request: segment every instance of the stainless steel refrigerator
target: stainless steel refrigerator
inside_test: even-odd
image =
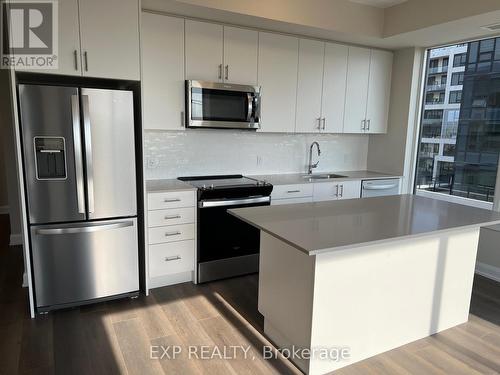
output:
[[[26,188],[36,306],[39,311],[86,303],[90,301],[126,295],[139,291],[139,277],[136,172],[133,91],[23,84],[18,86]]]

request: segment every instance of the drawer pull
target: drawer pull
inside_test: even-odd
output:
[[[179,198],[168,198],[164,199],[165,204],[166,203],[175,202],[179,202],[182,200]]]
[[[182,235],[181,234],[181,232],[179,231],[175,231],[177,232],[169,232],[165,233],[165,236],[169,237],[170,236]]]
[[[177,256],[173,256],[165,257],[165,260],[166,262],[171,261],[180,260],[181,258],[180,256],[176,255]]]
[[[165,220],[178,219],[182,218],[181,217],[181,215],[168,215],[164,217]]]
[[[300,190],[290,190],[288,191],[286,192],[288,193],[300,193]]]

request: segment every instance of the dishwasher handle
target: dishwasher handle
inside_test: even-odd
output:
[[[392,183],[394,184],[389,184],[371,185],[363,185],[363,190],[387,190],[392,189],[398,187],[399,184],[397,183]]]

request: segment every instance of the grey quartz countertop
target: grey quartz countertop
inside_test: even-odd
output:
[[[326,172],[318,172],[313,174],[334,174],[344,176],[339,178],[331,179],[317,179],[313,181],[308,178],[306,173],[277,174],[265,175],[250,175],[249,177],[268,182],[274,185],[279,185],[298,184],[322,182],[343,181],[366,179],[374,179],[397,178],[402,177],[397,175],[385,173],[363,170],[359,171],[348,171]]]
[[[344,250],[356,247],[417,237],[437,232],[491,225],[500,223],[500,213],[413,195],[397,195],[391,196],[285,205],[252,207],[228,210],[233,215],[310,255],[314,255],[326,252]]]
[[[155,193],[173,191],[183,191],[196,190],[196,188],[189,184],[179,180],[175,179],[163,179],[159,180],[146,180],[146,191],[149,193]]]

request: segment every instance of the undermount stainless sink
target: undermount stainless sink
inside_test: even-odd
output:
[[[303,177],[304,179],[308,179],[309,181],[320,180],[334,179],[339,178],[344,178],[348,176],[339,175],[335,174],[312,174],[310,175],[304,175]]]

